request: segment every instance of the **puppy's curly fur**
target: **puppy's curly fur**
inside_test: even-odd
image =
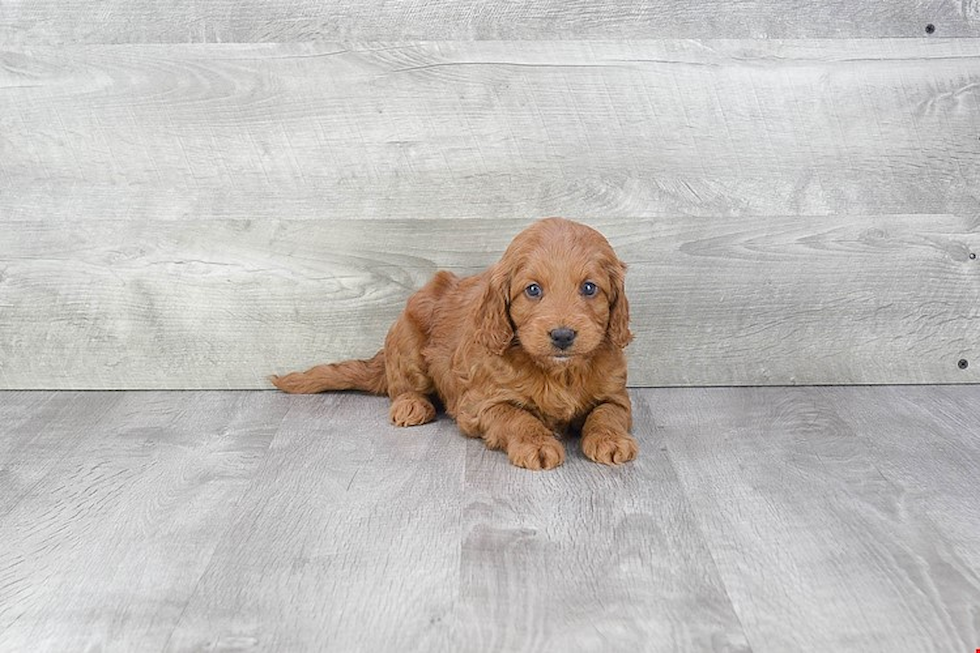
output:
[[[504,450],[513,464],[533,470],[554,468],[562,463],[566,452],[556,435],[579,433],[584,454],[598,463],[617,464],[633,460],[639,449],[631,435],[631,403],[626,389],[627,371],[623,350],[630,341],[628,301],[624,292],[625,266],[602,235],[585,225],[555,217],[538,221],[516,236],[499,262],[481,274],[462,279],[443,270],[409,299],[406,308],[389,331],[383,349],[372,358],[323,365],[271,379],[276,387],[291,394],[352,389],[390,396],[392,421],[399,426],[419,425],[435,419],[437,398],[467,436],[482,437],[489,448]]]

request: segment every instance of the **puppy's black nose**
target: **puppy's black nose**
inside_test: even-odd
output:
[[[574,330],[564,327],[563,327],[552,330],[549,334],[553,345],[559,349],[564,350],[571,346],[574,341],[577,334]]]

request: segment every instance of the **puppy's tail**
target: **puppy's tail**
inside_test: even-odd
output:
[[[304,372],[295,372],[282,376],[271,376],[270,381],[279,389],[288,393],[309,394],[332,390],[358,390],[379,395],[386,394],[387,390],[384,351],[380,350],[373,358],[366,360],[352,360],[316,366]]]

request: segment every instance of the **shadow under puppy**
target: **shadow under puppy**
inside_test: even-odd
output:
[[[633,460],[639,449],[631,435],[631,403],[626,389],[627,369],[623,350],[630,341],[628,301],[624,293],[625,266],[599,231],[559,217],[536,222],[516,236],[498,263],[482,273],[463,279],[443,270],[410,298],[405,309],[389,331],[383,349],[372,358],[329,364],[271,379],[276,388],[292,393],[312,393],[330,390],[359,390],[391,397],[390,417],[397,426],[414,426],[432,421],[437,414],[432,398],[438,398],[466,436],[483,438],[488,448],[505,450],[512,464],[534,470],[555,468],[564,461],[565,451],[557,435],[580,433],[583,454],[598,463],[617,464]]]

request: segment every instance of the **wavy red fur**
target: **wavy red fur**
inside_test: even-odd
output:
[[[580,433],[582,450],[589,459],[610,465],[633,460],[639,448],[630,434],[631,414],[624,349],[630,341],[628,301],[624,290],[625,266],[602,235],[584,225],[556,217],[536,222],[516,236],[498,263],[479,275],[461,278],[443,270],[410,298],[403,312],[390,329],[382,350],[370,360],[345,361],[271,378],[275,386],[287,392],[304,393],[354,389],[391,397],[390,419],[398,426],[412,426],[430,421],[437,416],[433,400],[437,398],[467,436],[483,438],[488,448],[505,450],[513,464],[532,469],[550,469],[564,462],[565,452],[560,437]],[[573,342],[559,346],[555,333],[573,333]]]

